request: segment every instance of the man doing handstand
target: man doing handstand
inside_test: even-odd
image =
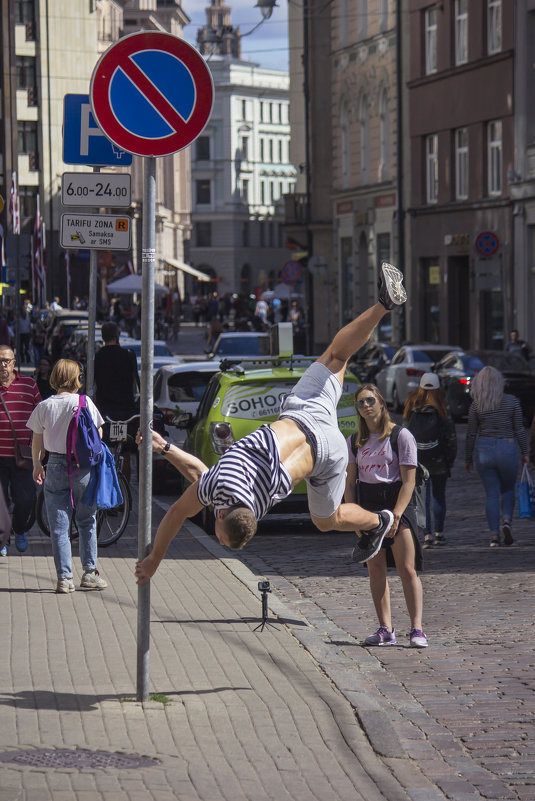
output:
[[[204,506],[213,505],[215,516],[215,533],[220,543],[236,550],[242,548],[256,533],[257,523],[273,505],[289,495],[299,481],[306,480],[309,509],[312,521],[320,531],[360,531],[356,560],[363,563],[379,552],[384,536],[395,536],[391,511],[370,512],[353,503],[343,503],[348,455],[346,439],[339,429],[336,408],[341,395],[346,367],[349,357],[365,344],[373,330],[387,312],[406,301],[401,272],[385,262],[380,270],[379,301],[338,332],[325,352],[309,367],[282,404],[279,418],[234,443],[210,469],[198,458],[174,446],[170,446],[157,434],[153,432],[153,449],[163,453],[180,472],[192,483],[166,513],[157,530],[151,552],[135,568],[138,585],[146,583],[156,571],[170,543],[186,519],[196,515]]]

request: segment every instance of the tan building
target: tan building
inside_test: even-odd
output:
[[[397,122],[395,10],[393,2],[374,1],[355,5],[345,0],[338,0],[331,25],[332,57],[332,127],[333,131],[332,210],[335,255],[339,278],[339,323],[344,324],[376,300],[378,266],[383,260],[396,262],[396,226],[397,192],[396,126]],[[386,326],[378,333],[389,340],[392,332]]]
[[[10,193],[12,172],[16,171],[19,188],[21,232],[26,235],[21,276],[23,288],[31,294],[27,243],[34,224],[37,194],[46,228],[47,298],[59,295],[63,304],[67,302],[65,255],[59,244],[60,215],[65,210],[61,203],[61,175],[67,171],[91,171],[92,167],[67,165],[63,161],[63,107],[65,94],[87,95],[93,70],[99,57],[112,43],[125,34],[142,29],[167,31],[179,36],[189,19],[178,2],[159,3],[155,0],[70,0],[69,4],[56,0],[2,0],[1,34],[2,48],[2,65],[0,113],[0,194],[7,202]],[[157,160],[157,280],[168,283],[184,292],[184,272],[175,268],[184,262],[184,240],[190,237],[190,196],[189,153],[187,149],[177,154]],[[133,252],[99,252],[99,294],[105,298],[105,285],[121,265],[131,259],[137,267],[140,247],[143,186],[143,161],[135,157],[132,169]],[[88,295],[88,252],[71,250],[72,295]],[[6,207],[0,218],[5,229],[9,230],[12,222]]]
[[[395,2],[382,0],[359,3],[342,0],[329,4],[306,0],[301,13],[291,6],[289,20],[290,46],[292,157],[301,170],[297,196],[286,198],[286,228],[288,236],[304,246],[311,256],[308,261],[311,290],[315,351],[328,342],[337,329],[377,298],[377,268],[381,260],[396,260],[397,192],[396,128],[397,122]],[[390,339],[391,330],[385,327],[379,334]]]

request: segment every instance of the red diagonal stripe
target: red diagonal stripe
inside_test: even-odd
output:
[[[139,67],[129,57],[120,67],[136,87],[162,116],[174,130],[178,133],[185,130],[187,126],[185,121],[165,97]]]

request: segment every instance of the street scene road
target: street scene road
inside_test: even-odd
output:
[[[533,578],[535,566],[535,520],[513,520],[514,546],[490,549],[484,514],[484,492],[476,474],[463,471],[464,425],[458,425],[459,453],[448,487],[447,545],[424,552],[424,623],[429,649],[408,648],[409,623],[398,577],[390,575],[393,615],[399,645],[386,648],[364,648],[363,639],[377,627],[365,569],[351,561],[354,534],[320,534],[305,517],[269,518],[242,552],[230,552],[188,521],[151,583],[151,700],[144,705],[136,701],[137,592],[132,573],[137,552],[137,481],[133,479],[134,510],[127,530],[117,544],[101,551],[98,565],[109,586],[101,592],[78,590],[67,597],[54,594],[55,573],[49,540],[34,526],[28,551],[20,556],[14,547],[0,563],[0,587],[5,607],[0,623],[2,676],[0,744],[0,801],[100,800],[261,801],[359,801],[473,801],[484,799],[535,801]],[[258,581],[269,580],[269,624],[261,631],[262,607]],[[160,494],[153,500],[154,527],[174,498]],[[74,544],[75,579],[78,585],[80,568]],[[190,345],[181,331],[181,348]],[[203,336],[192,328],[192,340]]]

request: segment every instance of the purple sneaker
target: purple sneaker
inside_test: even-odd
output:
[[[395,629],[393,629],[391,633],[386,626],[380,626],[376,632],[365,639],[364,644],[368,646],[374,646],[395,645],[396,643]]]
[[[410,647],[423,648],[428,647],[428,643],[427,638],[425,634],[422,630],[417,628],[413,628],[410,632],[409,636],[410,638]]]

